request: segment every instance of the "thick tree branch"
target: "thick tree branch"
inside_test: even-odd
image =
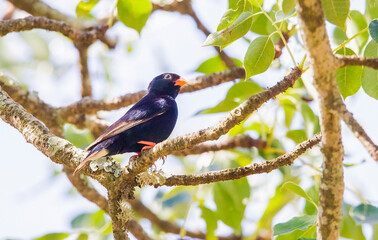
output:
[[[9,0],[14,6],[27,12],[34,16],[39,16],[64,22],[81,29],[82,30],[87,28],[89,29],[94,27],[95,28],[100,25],[100,26],[105,24],[105,22],[97,21],[99,20],[94,21],[90,20],[90,21],[77,20],[77,19],[68,15],[62,13],[46,4],[42,1],[38,0]],[[110,48],[114,48],[117,42],[115,42],[104,35],[100,35],[98,39]]]
[[[369,67],[374,69],[378,69],[378,58],[370,58],[362,57],[355,55],[353,55],[349,56],[336,54],[335,56],[338,64],[338,67],[342,67],[354,65],[357,65]]]
[[[254,174],[267,173],[286,165],[291,165],[297,157],[301,155],[321,141],[321,135],[316,135],[316,136],[306,141],[301,143],[295,147],[292,151],[274,159],[260,163],[255,163],[242,167],[217,171],[208,172],[199,174],[185,175],[173,175],[167,178],[163,185],[167,186],[190,185],[194,185],[205,184],[222,181],[238,179]]]
[[[121,206],[122,202],[122,198],[121,194],[110,189],[108,189],[109,209],[109,214],[111,218],[112,222],[113,234],[115,240],[125,240],[129,239],[127,233],[126,235],[126,230],[131,230],[125,225],[129,225],[128,223],[130,219],[129,218],[129,213],[122,214],[122,210],[123,206]]]
[[[336,110],[339,115],[342,119],[348,126],[354,134],[360,141],[370,154],[374,160],[378,162],[378,147],[370,138],[362,127],[353,116],[353,114],[347,110],[347,109],[344,103],[340,104],[332,109]]]
[[[341,141],[341,128],[339,116],[332,111],[329,106],[342,101],[341,99],[336,80],[336,75],[337,63],[330,46],[328,37],[325,26],[325,20],[321,5],[321,0],[298,0],[297,11],[303,39],[308,52],[310,62],[313,72],[314,84],[319,96],[320,120],[322,139],[322,152],[324,156],[322,179],[321,179],[317,227],[317,239],[328,240],[339,239],[339,223],[342,216],[342,200],[344,188],[343,175],[343,147]]]
[[[200,143],[211,140],[216,140],[221,136],[225,134],[233,127],[238,124],[264,103],[285,91],[294,84],[295,80],[299,78],[302,72],[299,68],[294,68],[289,75],[285,76],[283,80],[279,82],[274,86],[265,91],[259,93],[252,96],[233,110],[222,120],[216,125],[200,131],[171,139],[158,144],[153,149],[145,150],[141,156],[130,162],[127,168],[128,174],[124,175],[123,178],[128,179],[132,178],[138,174],[145,171],[159,158],[169,154],[174,151],[180,151],[187,148],[191,148]]]
[[[184,156],[205,153],[203,152],[217,151],[238,148],[236,147],[246,148],[250,148],[255,147],[259,149],[262,149],[266,147],[267,143],[264,141],[260,139],[255,139],[247,135],[243,135],[241,136],[234,136],[225,140],[218,142],[212,142],[199,144],[194,146],[193,148],[187,149],[181,150],[183,151],[172,152],[173,155],[180,156]]]
[[[69,116],[81,113],[92,114],[97,112],[101,110],[108,110],[106,111],[115,110],[124,107],[128,106],[135,103],[141,99],[146,93],[146,91],[140,91],[135,93],[130,93],[114,98],[102,100],[95,100],[88,98],[84,98],[76,102],[64,107],[60,108],[60,114],[63,118],[67,118]],[[210,87],[219,85],[225,82],[232,81],[239,78],[243,78],[245,76],[245,72],[243,68],[233,68],[221,72],[198,77],[188,83],[189,84],[184,85],[180,92],[181,93],[191,92],[203,89]]]
[[[58,115],[57,111],[54,107],[41,100],[36,92],[30,92],[27,90],[20,84],[8,76],[1,72],[0,73],[0,87],[5,91],[11,96],[13,100],[24,106],[29,112],[42,121],[47,125],[54,134],[61,136],[62,134],[62,127],[64,123],[62,119]]]
[[[105,33],[108,28],[107,26],[102,26],[87,28],[89,29],[78,30],[74,28],[69,24],[62,21],[53,20],[46,17],[37,17],[29,16],[29,17],[17,19],[6,20],[0,21],[0,36],[4,36],[12,32],[18,32],[30,30],[38,28],[62,33],[65,36],[71,39],[76,43],[84,44],[88,46],[98,39],[102,39]]]

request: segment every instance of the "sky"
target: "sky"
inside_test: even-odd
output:
[[[117,51],[108,52],[100,42],[92,46],[89,53],[89,62],[94,98],[100,99],[104,96],[110,97],[145,89],[151,79],[162,72],[175,72],[190,80],[199,74],[194,72],[201,62],[215,55],[213,47],[200,47],[205,39],[203,33],[197,30],[194,21],[189,17],[176,13],[156,12],[149,19],[139,38],[135,31],[118,24],[109,31],[109,36],[118,37]],[[52,169],[62,169],[53,163],[31,145],[27,143],[19,132],[0,120],[0,147],[1,151],[0,184],[0,239],[9,237],[23,239],[36,237],[52,232],[64,232],[71,231],[70,220],[81,213],[94,211],[98,208],[79,195],[71,194],[71,185],[64,174],[54,177]],[[71,42],[55,33],[38,32],[47,40],[51,64],[41,63],[34,70],[26,69],[20,73],[20,77],[31,90],[37,91],[40,97],[55,106],[62,106],[80,99],[80,77],[77,62],[78,55]],[[353,192],[358,191],[373,204],[378,205],[378,191],[376,187],[378,166],[350,131],[343,125],[343,142],[346,154],[345,163],[355,163],[366,160],[363,164],[346,169],[345,174],[346,189],[345,196],[348,203],[356,204],[360,201]],[[214,124],[222,118],[223,114],[194,116],[198,111],[215,105],[222,100],[232,83],[228,83],[217,87],[179,96],[177,100],[179,108],[179,119],[172,137],[195,131]],[[356,94],[346,100],[347,106],[374,141],[378,143],[378,129],[376,125],[378,118],[378,101],[372,99],[361,90]],[[221,16],[227,8],[227,0],[193,0],[193,6],[204,25],[214,32]],[[17,32],[2,38],[7,44],[10,57],[16,60],[25,61],[31,56],[31,51]],[[282,70],[276,70],[253,77],[261,86],[271,86],[286,73]],[[224,50],[234,57],[242,59],[248,45],[242,39]],[[48,0],[47,3],[69,14],[75,15],[74,8],[79,1],[58,1]],[[265,181],[271,181],[272,185],[267,192],[272,192],[278,180],[277,175],[265,175],[249,178],[254,184]],[[114,1],[102,0],[94,10],[94,14],[104,15],[110,11]],[[162,169],[168,173],[182,171],[174,158],[170,156]],[[101,112],[101,116],[112,122],[124,114],[125,108],[117,111]],[[104,80],[103,61],[110,65],[110,85]],[[282,64],[288,68],[293,64],[284,49]],[[204,221],[199,221],[186,227],[193,230],[204,227]],[[144,200],[156,193],[151,187],[143,190]],[[270,111],[274,104],[267,103],[258,113],[262,115]],[[359,1],[351,1],[351,9],[365,9]],[[199,217],[200,213],[195,209],[190,211],[188,219]],[[5,1],[0,0],[0,17],[5,5]],[[249,207],[246,211],[253,211],[264,204]],[[219,233],[227,233],[228,229],[220,226]],[[206,154],[198,159],[202,162],[209,158]],[[274,220],[280,223],[286,216],[281,216]],[[54,65],[63,65],[63,69],[54,69]],[[126,50],[132,46],[131,54]],[[295,53],[295,44],[291,44]],[[333,28],[327,24],[329,31]],[[21,12],[18,17],[24,16]]]

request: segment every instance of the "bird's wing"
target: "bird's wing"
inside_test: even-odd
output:
[[[142,123],[146,122],[155,117],[161,115],[165,113],[165,109],[162,109],[163,111],[158,112],[148,117],[126,121],[122,118],[118,120],[106,129],[96,140],[85,149],[85,151],[90,151],[95,145],[104,140],[123,132],[129,129]]]

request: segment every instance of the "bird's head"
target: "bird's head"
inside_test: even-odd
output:
[[[184,78],[183,78],[176,74],[172,73],[164,73],[154,78],[149,85],[148,89],[148,93],[152,93],[160,95],[168,95],[173,97],[175,99],[179,92],[181,87],[187,83]]]

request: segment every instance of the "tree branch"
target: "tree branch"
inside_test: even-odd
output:
[[[92,88],[89,76],[87,53],[88,55],[88,48],[87,46],[83,47],[76,46],[79,52],[79,63],[81,74],[81,96],[84,97],[92,97]]]
[[[0,71],[0,87],[5,91],[11,96],[13,100],[24,106],[29,112],[42,121],[50,128],[53,133],[60,136],[62,135],[62,127],[64,123],[62,119],[58,115],[56,109],[52,106],[41,100],[36,92],[29,92],[20,84]]]
[[[342,216],[342,201],[344,188],[343,175],[343,147],[341,141],[341,128],[339,116],[330,110],[329,106],[342,101],[341,99],[336,80],[336,71],[337,67],[336,60],[332,52],[325,26],[325,20],[321,5],[321,0],[298,0],[297,9],[299,20],[299,24],[302,31],[302,35],[309,57],[311,66],[313,70],[314,85],[319,95],[320,121],[322,140],[322,152],[324,157],[322,179],[321,179],[317,227],[317,239],[328,240],[339,239],[339,223]]]
[[[108,110],[106,111],[115,110],[124,107],[128,106],[135,103],[141,99],[146,93],[146,91],[138,91],[140,92],[126,94],[119,97],[102,100],[95,100],[88,98],[84,98],[76,102],[64,107],[60,108],[59,113],[63,118],[67,118],[69,116],[81,113],[92,114],[97,112],[101,110]],[[233,68],[221,72],[198,77],[187,84],[181,89],[180,93],[192,92],[210,87],[219,85],[225,82],[232,81],[238,78],[242,78],[245,76],[245,72],[243,68]]]
[[[378,162],[378,146],[374,144],[374,143],[362,127],[353,116],[353,114],[347,110],[347,109],[344,103],[340,104],[331,109],[336,110],[339,115],[342,119],[348,126],[354,134],[360,141],[370,154],[374,160]]]
[[[193,147],[189,149],[185,149],[181,151],[172,152],[173,155],[180,156],[184,156],[205,153],[203,152],[217,151],[231,149],[239,147],[244,148],[250,148],[255,147],[259,149],[262,149],[266,147],[267,143],[264,141],[260,139],[255,139],[247,135],[244,135],[240,136],[234,136],[225,140],[218,142],[204,143],[196,145]]]
[[[60,32],[65,36],[71,39],[76,43],[84,44],[88,46],[98,39],[102,39],[108,27],[106,26],[101,26],[93,27],[83,30],[78,30],[74,28],[69,24],[62,21],[53,20],[46,17],[37,17],[29,16],[29,17],[17,19],[6,20],[0,21],[0,36],[4,36],[12,32],[18,32],[30,30],[38,28],[50,31]],[[112,46],[107,45],[111,48]]]
[[[306,141],[301,143],[295,147],[292,151],[281,156],[277,158],[260,163],[255,163],[242,167],[235,168],[231,169],[226,169],[218,171],[213,171],[199,174],[185,175],[173,175],[167,178],[163,185],[167,186],[171,186],[186,185],[184,186],[193,185],[206,184],[215,182],[238,179],[251,175],[256,174],[264,173],[268,173],[283,166],[292,164],[296,158],[304,153],[309,149],[318,144],[321,140],[321,135],[315,135],[314,137]],[[159,185],[155,185],[156,188]]]
[[[56,20],[65,22],[74,26],[81,29],[90,28],[96,28],[96,26],[103,25],[105,24],[105,22],[89,20],[90,21],[85,21],[81,20],[79,21],[75,18],[68,15],[64,14],[57,10],[51,7],[42,1],[38,0],[9,0],[14,6],[27,12],[34,16],[41,16]],[[100,42],[101,41],[110,48],[115,48],[116,42],[110,39],[104,35],[99,37]]]
[[[344,55],[335,54],[336,59],[338,64],[338,67],[344,67],[346,66],[357,65],[369,67],[374,69],[378,69],[378,58],[370,58],[362,57],[355,55],[348,56]]]

